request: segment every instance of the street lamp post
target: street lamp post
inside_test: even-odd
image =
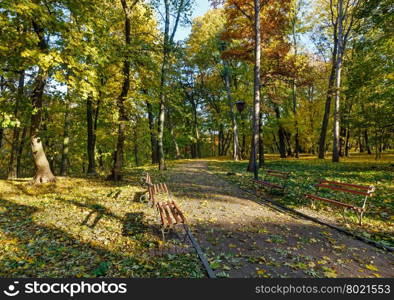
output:
[[[244,111],[245,107],[245,102],[243,101],[238,101],[237,103],[236,101],[236,106],[238,111],[239,111],[240,114]]]
[[[241,119],[241,126],[244,127],[243,124],[244,126],[242,119],[242,112],[244,111],[246,104],[244,101],[239,101],[235,103],[238,111],[240,113]],[[242,153],[241,151],[240,154],[241,159],[243,158]]]

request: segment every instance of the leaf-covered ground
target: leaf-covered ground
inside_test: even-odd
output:
[[[323,161],[310,156],[304,156],[299,159],[291,159],[281,160],[276,156],[268,155],[265,168],[291,172],[293,177],[288,182],[286,192],[282,195],[272,191],[268,191],[253,183],[251,179],[252,175],[246,172],[247,162],[217,161],[210,161],[211,170],[225,179],[238,185],[243,188],[254,192],[258,195],[266,195],[286,205],[318,218],[334,223],[388,246],[394,246],[394,155],[387,154],[383,160],[376,161],[369,155],[353,155],[349,158],[343,159],[341,163],[335,164],[327,160]],[[341,209],[316,201],[316,208],[312,210],[310,201],[305,199],[304,195],[309,193],[316,194],[315,183],[322,178],[335,181],[365,185],[373,185],[377,188],[374,197],[367,200],[367,211],[363,218],[363,225],[359,227],[356,215],[351,211],[347,212],[344,219]],[[362,196],[352,196],[338,192],[331,192],[320,190],[319,195],[360,206],[362,202]],[[260,172],[260,178],[273,182],[284,183],[279,179],[265,176],[264,167]]]
[[[218,277],[394,277],[393,255],[365,244],[327,228],[251,201],[259,198],[241,190],[237,185],[248,185],[250,175],[243,172],[245,162],[237,163],[221,161],[181,161],[175,164],[169,164],[169,170],[161,174],[152,167],[127,170],[125,181],[116,185],[96,177],[88,178],[58,178],[57,185],[31,186],[28,180],[0,181],[0,277],[179,277],[192,278],[205,276],[195,252],[179,238],[170,234],[166,243],[161,242],[158,217],[154,210],[139,201],[145,190],[140,184],[141,172],[148,170],[156,182],[166,181],[175,198],[185,214],[192,231],[200,243]],[[274,168],[305,170],[298,181],[312,182],[322,171],[322,166],[312,160],[310,169],[305,161],[279,162],[273,158],[267,163]],[[387,224],[379,233],[391,231],[384,212],[391,216],[392,206],[384,204],[387,194],[378,194],[376,206],[378,216],[368,215],[367,220]],[[388,176],[382,169],[392,167],[389,163],[379,165],[371,163],[371,167],[378,166],[370,175],[390,188]],[[285,203],[302,208],[304,204],[289,196],[282,198],[276,197]],[[337,174],[346,173],[339,167],[330,173],[332,179],[340,179]],[[366,164],[353,162],[347,172],[354,172],[353,167],[364,168]],[[228,176],[229,169],[237,174]],[[330,214],[337,216],[331,209]],[[367,179],[361,183],[371,182]]]
[[[172,191],[186,213],[193,232],[206,252],[209,260],[218,277],[394,277],[393,255],[365,244],[328,228],[306,220],[293,217],[285,213],[266,206],[262,206],[249,200],[259,200],[241,190],[235,185],[227,182],[208,170],[208,162],[200,161],[192,161],[178,165],[169,171],[168,180]],[[222,162],[216,166],[229,163]]]
[[[10,181],[0,180],[0,277],[167,277],[205,277],[200,263],[194,251],[175,238],[163,245],[161,238],[158,219],[153,209],[138,200],[145,190],[138,184],[143,169],[137,169],[132,176],[128,176],[121,185],[115,185],[97,178],[83,179],[58,178],[57,184],[38,187],[31,186],[27,180]]]

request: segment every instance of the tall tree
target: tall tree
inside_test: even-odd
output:
[[[180,23],[186,21],[188,17],[187,13],[191,10],[192,0],[178,0],[174,1],[164,0],[162,4],[161,1],[157,1],[156,6],[159,11],[163,3],[164,7],[164,27],[162,51],[162,60],[160,84],[158,128],[158,150],[159,170],[166,170],[165,159],[164,142],[165,114],[167,97],[166,93],[167,78],[169,70],[169,61],[171,53],[174,51],[174,39]],[[173,20],[172,29],[171,28],[172,19]]]
[[[331,25],[332,49],[332,60],[331,71],[328,83],[327,96],[319,143],[319,158],[323,159],[325,155],[326,145],[326,140],[331,104],[332,99],[334,96],[334,117],[333,140],[333,153],[332,158],[333,162],[339,162],[340,115],[341,76],[343,64],[343,60],[346,51],[347,43],[354,28],[354,17],[360,2],[359,0],[330,0],[329,3],[325,1],[320,9],[327,7],[329,20]]]
[[[49,71],[40,66],[34,81],[34,86],[31,97],[32,106],[33,110],[31,118],[30,139],[31,146],[36,172],[33,181],[36,184],[55,182],[56,179],[52,172],[47,158],[44,151],[42,140],[40,133],[42,117],[43,103],[43,94],[47,80],[48,72]],[[38,47],[42,53],[47,53],[48,47],[45,37],[44,29],[35,21],[32,21],[33,28],[38,38]]]
[[[14,179],[18,177],[17,170],[17,152],[18,148],[19,140],[20,125],[15,125],[13,131],[13,135],[11,149],[10,159],[8,168],[8,172],[7,179]],[[15,102],[14,112],[14,116],[15,120],[19,120],[20,111],[19,113],[21,102],[24,96],[25,75],[25,71],[21,71],[19,77],[18,90]]]
[[[123,80],[121,92],[117,99],[118,115],[118,131],[116,148],[114,158],[114,163],[111,174],[110,179],[115,181],[119,181],[123,178],[121,173],[123,164],[124,154],[124,150],[126,124],[128,120],[128,116],[126,112],[125,102],[130,88],[130,59],[127,53],[131,44],[131,17],[132,11],[139,1],[140,0],[134,0],[129,5],[127,0],[120,0],[122,7],[124,15],[124,27],[125,55],[123,65]]]

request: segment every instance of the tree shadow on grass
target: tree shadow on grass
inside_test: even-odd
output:
[[[107,209],[105,207],[95,204],[90,206],[92,210],[89,213],[85,218],[81,225],[85,225],[92,229],[94,229],[99,221],[101,220],[104,215],[108,213]],[[91,223],[91,219],[94,215],[94,218],[92,222]]]
[[[7,238],[13,240],[14,249],[2,253],[2,258],[0,261],[0,277],[70,277],[89,276],[96,277],[95,271],[99,266],[101,262],[117,263],[124,266],[127,270],[127,263],[138,264],[137,258],[131,256],[123,256],[101,247],[91,245],[90,243],[80,241],[62,230],[37,224],[33,219],[33,214],[40,210],[30,206],[20,205],[0,198],[0,207],[4,209],[0,214],[0,228]]]
[[[183,265],[177,265],[176,261],[168,261],[167,257],[159,258],[153,258],[149,256],[149,249],[146,244],[153,237],[147,236],[141,241],[129,244],[125,243],[121,251],[108,249],[108,245],[101,245],[99,240],[90,242],[81,240],[73,235],[50,225],[46,226],[38,223],[34,218],[35,214],[40,212],[39,208],[19,204],[0,198],[0,240],[4,242],[0,251],[0,277],[7,278],[19,278],[23,277],[34,278],[95,277],[135,277],[139,278],[158,277],[172,277],[172,273],[179,277],[188,277],[191,271],[196,268],[194,260],[187,258],[183,258]],[[108,266],[103,270],[103,265]]]

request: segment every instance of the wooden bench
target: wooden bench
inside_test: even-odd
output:
[[[153,207],[155,206],[156,202],[156,195],[165,195],[169,196],[169,191],[167,185],[164,183],[161,183],[157,184],[152,184],[148,186],[149,202],[149,204]]]
[[[172,229],[175,225],[185,225],[186,223],[186,219],[184,215],[175,201],[170,201],[166,202],[158,202],[156,203],[156,207],[158,211],[160,216],[161,226],[163,241],[165,240],[165,234],[166,230]]]
[[[317,190],[322,189],[326,189],[355,195],[359,195],[364,197],[364,199],[361,206],[357,206],[331,199],[311,194],[307,194],[306,197],[311,200],[313,205],[315,200],[320,201],[326,202],[345,209],[343,210],[350,209],[356,212],[358,217],[359,225],[362,225],[362,217],[366,210],[366,204],[368,197],[372,197],[375,190],[375,186],[367,186],[352,184],[344,183],[333,181],[321,180],[315,186]]]
[[[150,175],[148,173],[142,178],[142,182],[147,186],[147,193],[149,198],[148,203],[151,207],[155,207],[160,217],[161,229],[162,233],[163,241],[165,241],[165,235],[166,231],[172,229],[176,225],[184,225],[186,231],[187,231],[186,220],[184,215],[175,201],[171,200],[171,195],[166,183],[162,183],[154,184]],[[156,196],[158,196],[161,195],[169,199],[166,201],[156,201],[158,200]]]
[[[265,187],[269,187],[272,191],[272,189],[276,189],[284,191],[286,187],[287,182],[292,174],[290,172],[286,172],[274,170],[266,170],[266,176],[270,177],[274,177],[282,179],[284,181],[283,184],[271,182],[266,180],[255,180],[253,181]]]
[[[147,186],[152,185],[152,181],[151,177],[149,173],[146,173],[146,175],[141,177],[141,185],[143,186]]]

